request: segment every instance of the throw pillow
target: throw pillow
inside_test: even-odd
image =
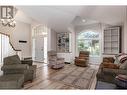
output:
[[[120,64],[120,69],[126,69],[127,71],[127,59],[126,62],[125,60],[123,64]]]
[[[127,60],[127,54],[123,53],[121,53],[115,56],[118,58],[119,63],[124,63],[125,60]]]

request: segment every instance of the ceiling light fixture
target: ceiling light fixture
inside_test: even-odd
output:
[[[84,19],[82,19],[82,22],[86,22],[86,20]]]

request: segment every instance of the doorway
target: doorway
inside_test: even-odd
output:
[[[43,36],[39,36],[35,38],[35,61],[42,62],[43,62],[44,58],[44,40]]]
[[[47,63],[47,37],[49,29],[45,26],[37,26],[33,28],[32,35],[32,57],[34,61],[43,63]]]

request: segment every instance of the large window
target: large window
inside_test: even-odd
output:
[[[90,52],[90,56],[99,56],[100,54],[100,50],[99,37],[99,33],[91,31],[84,31],[86,32],[82,32],[78,34],[77,43],[78,47],[78,51],[85,51],[85,50]]]

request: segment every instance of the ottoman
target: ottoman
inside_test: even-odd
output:
[[[10,75],[6,75],[0,76],[0,89],[18,89],[22,88],[24,81],[24,75],[22,74],[8,74]]]

